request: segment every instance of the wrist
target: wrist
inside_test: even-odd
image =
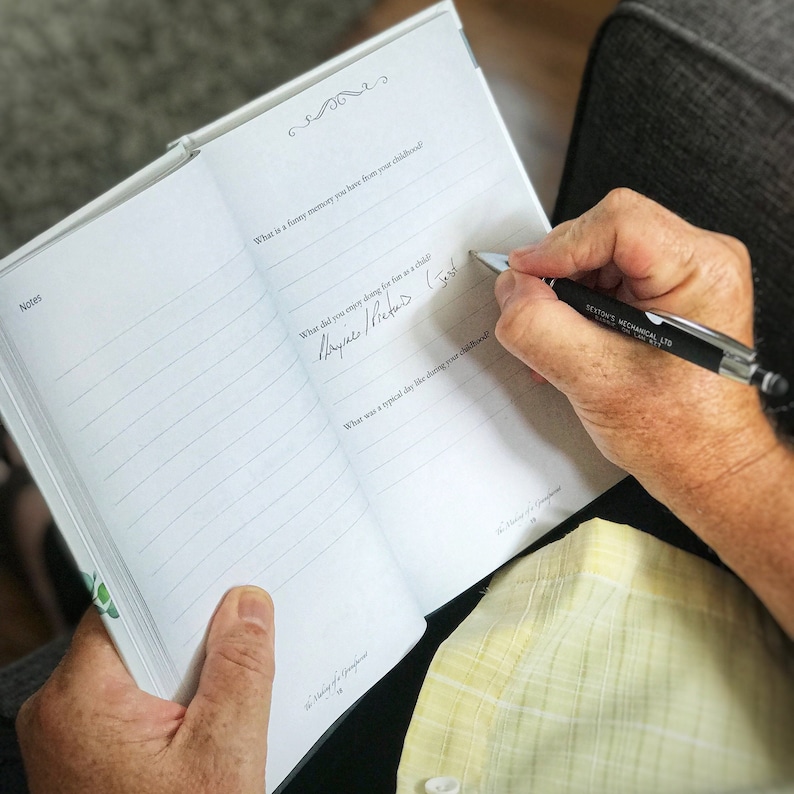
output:
[[[752,440],[744,433],[738,433],[740,444],[735,445],[733,457],[725,458],[721,476],[699,481],[691,487],[662,495],[662,501],[716,552],[722,561],[750,587],[790,636],[794,637],[794,489],[794,451],[789,443],[777,437],[765,418],[763,424],[754,428]]]

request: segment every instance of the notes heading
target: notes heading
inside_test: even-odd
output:
[[[42,301],[42,296],[38,294],[34,296],[19,304],[20,311],[24,312],[30,309],[35,305]]]

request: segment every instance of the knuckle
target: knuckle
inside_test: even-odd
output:
[[[502,346],[512,352],[516,352],[523,347],[526,336],[531,331],[532,317],[532,312],[527,309],[522,300],[511,301],[502,313],[495,327],[495,335]]]
[[[514,312],[508,307],[502,313],[498,319],[495,328],[495,335],[502,346],[509,348],[513,342],[514,336]]]
[[[597,207],[599,216],[610,225],[616,228],[625,222],[627,218],[632,218],[644,207],[656,206],[652,202],[629,188],[623,187],[613,188],[602,200]]]
[[[42,689],[35,693],[24,702],[19,710],[15,722],[15,727],[21,743],[23,747],[30,743],[39,743],[43,740],[49,743],[56,743],[61,736],[68,735],[68,729],[64,720],[64,705],[58,698],[53,695],[50,687],[45,685]]]
[[[751,258],[749,250],[745,243],[735,237],[728,235],[722,235],[721,238],[724,244],[728,247],[735,258],[736,263],[740,269],[749,273],[751,268]]]
[[[749,298],[752,293],[752,268],[750,254],[745,244],[735,238],[724,235],[713,235],[712,239],[714,244],[711,250],[711,256],[702,257],[701,264],[714,288],[718,289],[723,296],[723,301],[741,301]]]
[[[225,640],[218,643],[215,650],[219,657],[234,668],[248,674],[272,680],[274,673],[274,666],[272,655],[265,653],[262,642],[260,637],[251,637],[246,635],[231,639]]]
[[[610,190],[602,201],[603,207],[608,214],[617,215],[621,215],[625,212],[627,208],[637,205],[643,198],[632,189],[625,187],[618,187]]]
[[[17,734],[22,738],[28,734],[35,719],[35,695],[30,697],[23,703],[18,712],[15,721],[15,726]]]
[[[51,695],[49,689],[46,687],[34,695],[25,703],[20,711],[20,716],[26,726],[31,730],[37,730],[46,735],[53,735],[59,731],[62,715],[61,705]]]

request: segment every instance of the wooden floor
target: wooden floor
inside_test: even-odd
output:
[[[599,25],[615,4],[615,0],[455,0],[472,48],[490,85],[508,128],[544,207],[550,213],[555,199],[573,116],[580,80],[589,48]],[[51,630],[23,584],[0,561],[0,666],[23,655],[51,636]],[[349,46],[392,25],[430,4],[427,0],[380,0],[367,16],[349,35],[343,46]]]

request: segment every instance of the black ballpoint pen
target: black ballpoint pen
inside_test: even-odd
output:
[[[733,380],[758,387],[763,393],[778,397],[788,393],[788,382],[783,376],[764,369],[756,362],[756,351],[725,335],[694,322],[660,310],[643,311],[566,278],[544,278],[560,299],[585,317]],[[495,253],[470,251],[471,255],[497,274],[509,270],[508,255]]]

